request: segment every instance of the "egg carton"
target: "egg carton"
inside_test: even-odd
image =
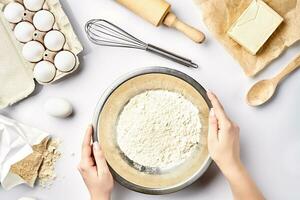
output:
[[[40,59],[37,61],[26,61],[30,67],[33,71],[37,63],[41,61],[47,61],[54,64],[54,59],[57,54],[61,51],[66,51],[70,52],[74,55],[75,59],[75,63],[71,70],[67,71],[61,71],[55,67],[55,77],[48,81],[41,81],[36,79],[37,82],[43,85],[47,85],[52,83],[61,78],[72,73],[78,68],[79,64],[78,54],[83,50],[82,46],[74,32],[69,20],[63,10],[59,0],[45,0],[43,6],[39,9],[33,10],[35,11],[30,10],[24,5],[23,0],[0,0],[0,3],[4,3],[4,10],[6,5],[12,2],[20,3],[25,9],[25,11],[21,21],[17,23],[9,23],[12,33],[18,23],[24,22],[28,22],[34,25],[35,30],[31,41],[35,41],[41,43],[45,49],[42,59]],[[55,20],[53,25],[51,29],[45,30],[39,30],[33,23],[33,16],[42,10],[50,11],[53,16]],[[47,33],[54,30],[60,31],[64,35],[65,41],[63,47],[59,50],[51,50],[45,47],[44,42],[44,38]],[[22,55],[23,47],[27,42],[23,43],[19,42],[18,48],[20,49],[20,52]],[[38,2],[36,1],[31,1],[32,2]]]
[[[22,53],[23,47],[25,44],[17,40],[13,31],[17,23],[11,23],[6,20],[3,11],[8,4],[12,2],[16,2],[23,5],[23,1],[19,0],[14,1],[10,0],[0,0],[0,68],[0,109],[13,104],[27,97],[34,91],[35,87],[34,68],[35,70],[36,63],[30,62],[25,59]],[[75,71],[80,65],[78,55],[83,49],[82,45],[75,34],[68,18],[64,12],[59,0],[45,0],[45,1],[41,9],[48,10],[53,14],[55,21],[51,30],[59,30],[65,36],[65,42],[61,50],[66,50],[70,52],[75,56],[76,61],[72,70],[65,72],[56,69],[55,77],[50,82],[43,82],[36,80],[40,85],[48,85]],[[59,52],[46,49],[41,60],[47,61],[54,64],[54,59]],[[46,33],[46,32],[35,30],[32,41],[37,41],[43,44],[43,39]],[[32,23],[32,19],[36,12],[27,10],[23,13],[27,13],[22,17],[22,21],[27,21]]]

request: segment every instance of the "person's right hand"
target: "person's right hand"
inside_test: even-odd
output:
[[[239,130],[239,127],[228,118],[222,106],[216,96],[213,93],[209,92],[207,94],[211,102],[213,107],[210,112],[209,119],[208,147],[208,149],[211,157],[215,162],[218,166],[228,181],[232,190],[234,199],[239,200],[249,199],[254,200],[262,200],[264,199],[263,195],[258,188],[255,183],[251,178],[246,169],[242,163],[240,159]]]
[[[239,127],[228,118],[221,104],[216,96],[212,92],[208,92],[207,94],[211,102],[213,107],[210,111],[209,120],[208,147],[209,152],[212,159],[214,160],[225,176],[234,168],[241,166],[240,156],[239,133]]]

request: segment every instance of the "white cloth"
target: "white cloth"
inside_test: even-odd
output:
[[[32,127],[25,125],[14,120],[0,115],[0,182],[3,188],[7,190],[17,185],[25,182],[21,179],[9,173],[11,166],[17,162],[23,159],[29,155],[33,152],[32,146],[38,144],[45,138],[50,134],[47,133]]]

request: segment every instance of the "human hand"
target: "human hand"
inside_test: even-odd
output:
[[[209,152],[212,158],[216,163],[221,170],[224,175],[227,179],[230,185],[233,195],[234,199],[244,199],[263,200],[264,196],[258,188],[248,173],[246,169],[242,163],[240,159],[239,130],[239,127],[228,118],[222,106],[216,96],[213,93],[209,92],[207,94],[211,102],[213,107],[210,112],[209,119],[208,147]]]
[[[90,125],[87,130],[83,142],[82,147],[82,151],[81,160],[78,169],[89,191],[91,196],[91,200],[109,200],[111,195],[114,184],[113,178],[110,172],[103,153],[98,142],[96,142],[91,145],[91,140],[93,131],[93,127]]]
[[[239,127],[228,118],[221,104],[216,96],[212,92],[208,92],[207,94],[211,102],[213,107],[210,111],[209,120],[208,147],[209,154],[216,163],[225,176],[227,176],[234,170],[239,170],[242,166],[240,159],[239,131]]]

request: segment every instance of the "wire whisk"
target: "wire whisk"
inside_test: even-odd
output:
[[[191,60],[175,54],[166,50],[160,48],[151,44],[146,43],[140,40],[119,27],[115,25],[110,22],[103,19],[92,19],[86,23],[85,28],[86,33],[90,41],[96,44],[101,46],[118,47],[130,48],[143,50],[154,53],[183,65],[194,68],[198,68],[198,65],[192,62]]]

